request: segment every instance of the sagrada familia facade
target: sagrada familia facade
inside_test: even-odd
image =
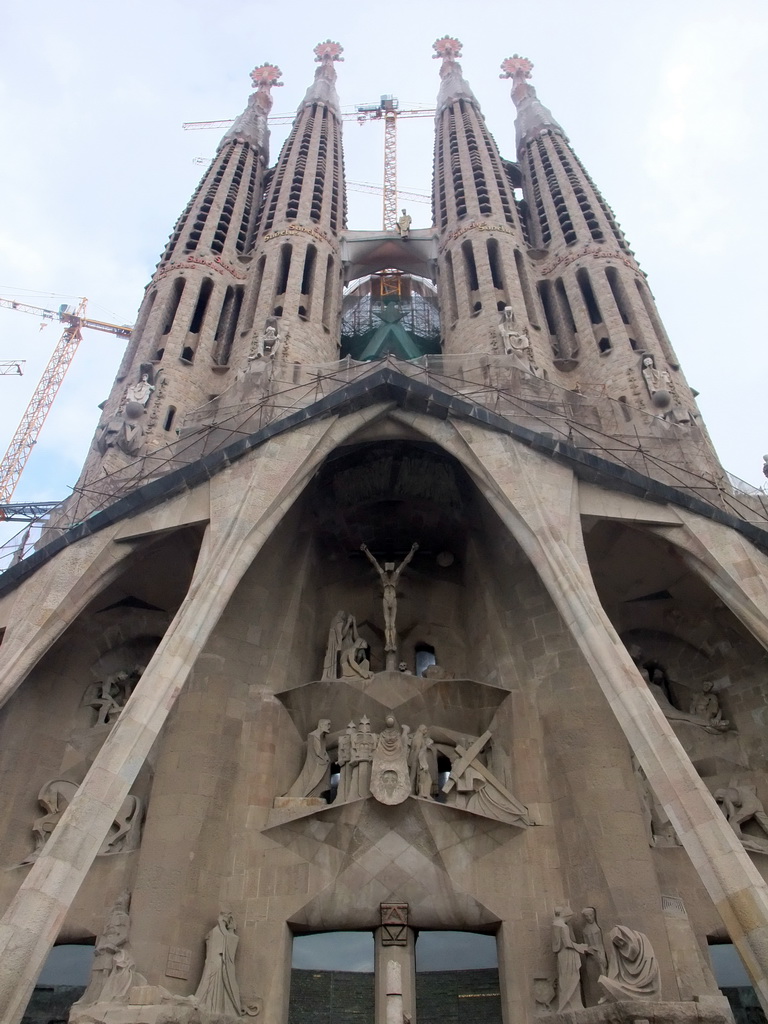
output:
[[[733,942],[764,1008],[768,1003],[768,681],[768,530],[761,502],[738,490],[720,466],[635,254],[562,129],[531,86],[531,62],[515,55],[501,64],[516,108],[516,158],[503,158],[459,65],[460,43],[445,36],[435,44],[441,74],[435,116],[433,227],[413,231],[406,213],[393,231],[348,231],[335,42],[317,46],[315,75],[275,164],[270,163],[268,118],[280,69],[264,64],[252,73],[254,90],[177,223],[150,283],[76,490],[49,521],[44,543],[0,578],[2,827],[0,839],[0,1020],[20,1022],[51,946],[96,945],[89,982],[66,1013],[80,1024],[209,1024],[254,1016],[268,1024],[338,1021],[522,1024],[542,1015],[558,1022],[727,1023],[732,1013],[714,978],[707,944]],[[455,970],[436,989],[419,967],[419,945],[438,932],[492,941],[497,963],[489,973]],[[345,997],[347,974],[292,968],[292,953],[308,935],[373,943],[373,970]]]

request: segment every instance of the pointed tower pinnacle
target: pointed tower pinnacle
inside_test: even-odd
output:
[[[462,99],[477,105],[477,101],[469,85],[463,77],[462,69],[457,59],[461,56],[462,43],[455,38],[446,35],[433,43],[434,52],[433,59],[440,59],[442,63],[440,68],[441,84],[437,100],[437,116],[447,105]]]
[[[536,89],[527,83],[534,65],[526,58],[515,54],[501,63],[502,73],[499,77],[503,79],[511,78],[513,82],[511,96],[518,111],[518,116],[515,121],[517,146],[518,150],[530,140],[545,131],[557,132],[567,141],[566,135],[547,107],[542,104],[537,97]]]
[[[340,113],[340,105],[335,86],[337,78],[334,62],[343,62],[343,47],[337,42],[329,40],[320,43],[314,48],[315,62],[320,65],[315,71],[315,78],[313,83],[309,88],[299,108],[299,113],[302,107],[314,103],[324,103],[336,113]]]
[[[271,91],[272,87],[282,87],[283,83],[278,80],[282,77],[282,72],[277,66],[266,63],[252,70],[250,75],[255,91],[249,98],[246,108],[235,120],[231,127],[224,135],[219,145],[219,150],[233,139],[244,141],[261,148],[266,152],[268,143],[268,117],[273,105]]]

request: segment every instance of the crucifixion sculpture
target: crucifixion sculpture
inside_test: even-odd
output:
[[[394,658],[397,648],[397,638],[395,626],[397,606],[397,585],[401,574],[412,559],[419,547],[415,541],[410,550],[397,568],[394,562],[385,562],[383,568],[364,543],[360,549],[365,554],[378,573],[382,586],[383,609],[385,630],[385,644],[384,649],[387,656],[387,667],[390,668],[389,661],[393,661],[392,668],[394,668]]]

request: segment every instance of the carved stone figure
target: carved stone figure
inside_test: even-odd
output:
[[[667,408],[671,403],[671,379],[667,370],[657,370],[653,356],[647,354],[642,357],[642,374],[648,391],[654,405],[660,408]]]
[[[689,709],[691,714],[699,718],[707,720],[712,724],[722,722],[722,712],[719,700],[714,691],[714,681],[705,681],[702,685],[702,692],[693,697]]]
[[[737,780],[732,779],[729,786],[716,791],[714,797],[720,805],[732,828],[747,850],[768,854],[768,840],[754,837],[744,833],[741,826],[751,821],[755,822],[768,838],[768,816],[762,803],[757,796],[755,786],[738,784]]]
[[[385,652],[394,655],[397,649],[397,641],[395,625],[397,606],[397,584],[403,571],[410,562],[418,549],[418,543],[414,543],[409,552],[397,568],[393,562],[385,562],[383,569],[364,543],[360,545],[361,549],[379,574],[383,592],[383,607],[385,630]],[[394,658],[391,668],[395,667]]]
[[[275,356],[282,340],[277,328],[274,323],[267,321],[263,332],[260,337],[256,338],[252,344],[248,359],[251,362],[265,357],[268,358]]]
[[[534,977],[533,992],[535,1004],[536,1016],[550,1014],[550,1007],[555,997],[556,992],[556,988],[554,979],[547,977]]]
[[[341,678],[355,678],[370,679],[373,675],[370,669],[370,663],[365,654],[368,647],[367,641],[361,637],[357,637],[351,645],[344,648],[340,656]]]
[[[433,774],[432,765],[434,758],[432,751],[434,745],[426,725],[420,724],[413,735],[408,756],[409,773],[412,792],[416,792],[420,796],[427,797],[431,795],[434,774],[436,778],[436,769]]]
[[[120,671],[108,677],[97,685],[97,691],[88,703],[97,713],[95,725],[113,725],[126,703],[132,691],[133,683],[130,674],[125,671]]]
[[[636,779],[643,809],[643,814],[649,846],[656,847],[672,847],[681,845],[672,824],[663,808],[656,798],[644,772],[633,753],[632,758],[632,764]]]
[[[95,953],[87,988],[75,1005],[83,1006],[102,1001],[102,994],[106,983],[113,970],[116,956],[122,951],[128,942],[130,926],[129,908],[130,904],[130,893],[126,890],[117,897],[103,929],[95,944]]]
[[[202,975],[195,996],[199,1006],[210,1014],[215,1014],[236,1018],[241,1016],[243,1012],[235,968],[235,956],[239,941],[232,913],[223,912],[219,914],[217,922],[206,937],[206,957]]]
[[[370,793],[371,766],[377,743],[377,736],[371,732],[370,720],[364,715],[353,737],[350,763],[351,773],[350,791],[349,798],[351,799],[367,797]]]
[[[405,238],[408,236],[412,219],[410,215],[408,215],[406,209],[402,209],[400,218],[398,220],[397,225],[397,229],[401,237]]]
[[[652,947],[646,935],[625,926],[619,925],[611,931],[609,938],[611,945],[609,959],[610,965],[607,975],[602,975],[598,982],[605,993],[600,1002],[627,1000],[661,1001],[660,969]]]
[[[330,766],[330,758],[326,749],[326,737],[330,731],[331,725],[330,720],[321,718],[318,722],[317,728],[309,733],[307,740],[307,747],[305,761],[301,773],[285,795],[287,797],[301,798],[319,795],[323,789],[328,788],[328,777]]]
[[[586,1005],[596,1005],[600,997],[598,982],[600,976],[606,973],[608,965],[608,961],[603,939],[603,933],[596,919],[596,911],[594,907],[586,907],[581,910],[584,921],[582,932],[583,943],[587,946],[586,953],[584,986]]]
[[[143,372],[139,381],[128,386],[125,393],[125,401],[128,403],[136,403],[142,406],[146,405],[155,388],[150,382],[148,372]]]
[[[443,787],[443,792],[448,795],[449,802],[467,810],[516,825],[531,825],[526,807],[512,795],[500,781],[479,760],[480,753],[491,738],[491,733],[487,732],[473,743],[466,739],[464,744],[456,744],[450,775]]]
[[[575,942],[570,923],[573,914],[568,907],[555,907],[552,925],[552,950],[556,954],[557,968],[557,992],[558,996],[557,1013],[573,1010],[584,1009],[580,984],[581,955],[587,951],[587,946]]]
[[[513,361],[521,370],[539,376],[539,369],[535,362],[531,345],[526,329],[519,330],[516,325],[512,307],[506,306],[502,312],[497,329],[504,353],[514,357]]]
[[[643,674],[656,701],[667,719],[672,722],[685,722],[700,727],[711,733],[719,733],[727,731],[729,727],[729,721],[706,718],[679,710],[672,705],[661,686],[658,682],[649,679],[647,671],[643,670]],[[654,676],[658,675],[656,670]]]
[[[339,678],[340,667],[339,662],[342,651],[347,647],[352,645],[358,638],[355,617],[339,609],[333,619],[329,631],[325,657],[324,662],[322,680]]]
[[[128,1003],[130,990],[134,985],[141,986],[146,985],[146,979],[135,971],[135,961],[127,948],[121,948],[114,954],[111,970],[104,984],[98,1001],[104,1003]]]
[[[346,731],[339,736],[337,752],[337,762],[339,766],[339,779],[336,800],[342,802],[349,799],[350,793],[352,769],[350,763],[352,755],[352,743],[357,727],[352,720],[348,725]]]
[[[399,728],[394,716],[390,715],[385,720],[385,727],[379,735],[372,761],[370,788],[371,794],[381,803],[391,805],[402,803],[411,794],[411,787],[408,764],[407,727]]]

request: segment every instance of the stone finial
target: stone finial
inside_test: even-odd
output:
[[[339,43],[329,39],[320,43],[314,48],[315,60],[319,65],[315,70],[315,79],[307,92],[301,105],[299,111],[306,105],[317,102],[326,103],[339,113],[339,101],[335,90],[336,74],[334,63],[345,60],[341,55],[343,48]]]
[[[315,62],[323,64],[330,64],[335,61],[343,62],[344,58],[340,55],[343,53],[343,47],[337,42],[329,40],[320,43],[314,48],[315,58]]]
[[[534,66],[532,61],[515,53],[513,56],[504,60],[500,65],[502,73],[498,76],[502,79],[513,79],[511,94],[512,98],[516,105],[519,105],[529,92],[529,88],[526,83],[531,77],[531,73]]]
[[[281,87],[285,84],[278,80],[283,76],[281,70],[275,65],[265,63],[251,70],[250,77],[254,88],[260,91],[264,91],[268,93],[271,88],[276,87]]]
[[[437,40],[433,43],[433,48],[436,52],[433,55],[433,59],[441,59],[444,63],[457,61],[461,57],[462,43],[457,39],[447,35]]]
[[[538,99],[535,88],[528,84],[534,64],[527,58],[515,54],[501,62],[501,79],[512,79],[511,97],[518,111],[516,122],[517,149],[533,138],[548,132],[554,132],[560,135],[567,141],[567,137],[548,109]]]
[[[532,70],[534,66],[530,60],[515,53],[511,58],[506,58],[500,66],[502,70],[501,79],[514,78],[530,79]]]

